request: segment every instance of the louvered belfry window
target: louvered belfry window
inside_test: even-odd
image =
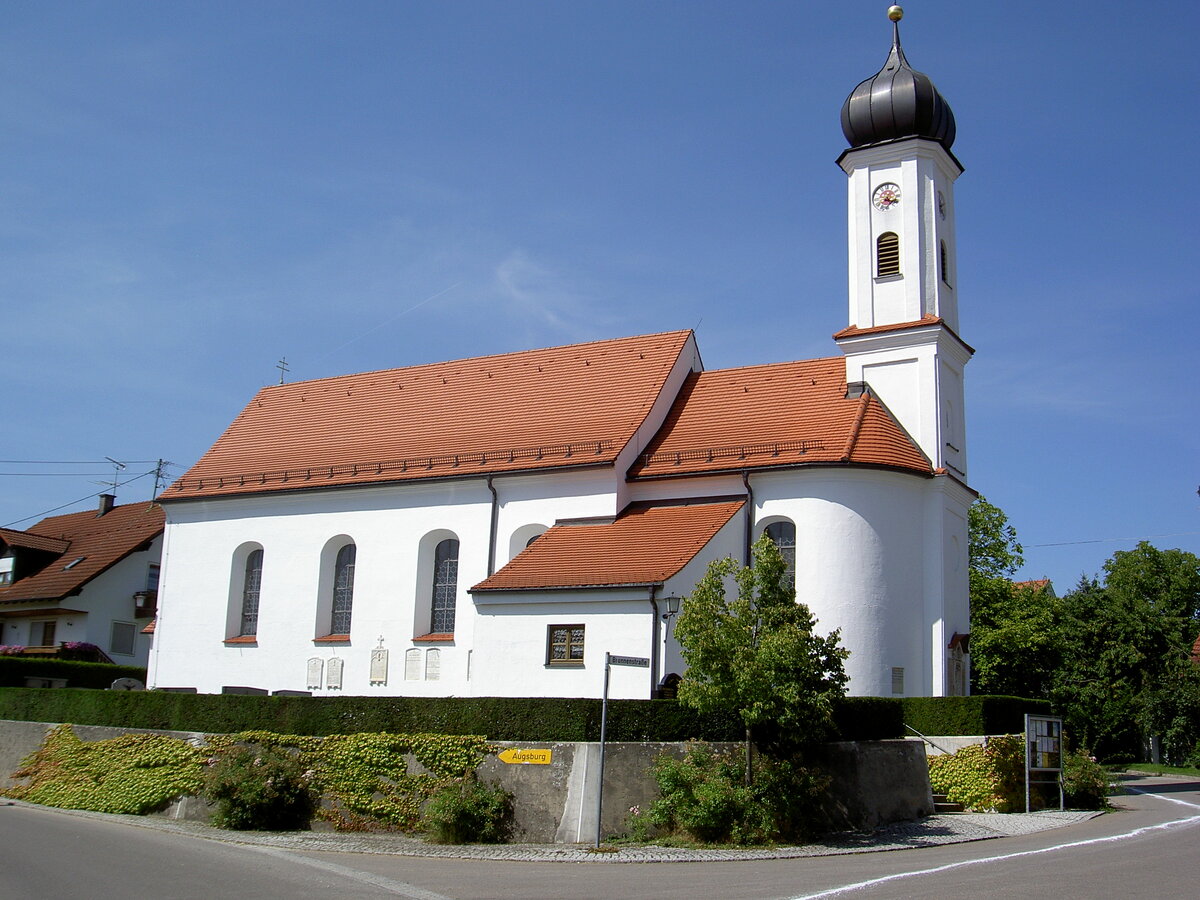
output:
[[[877,276],[882,277],[900,274],[900,262],[899,239],[897,234],[893,232],[885,232],[877,238]]]
[[[945,284],[950,285],[948,262],[947,249],[946,243],[944,240],[940,242],[940,271],[941,279]]]
[[[263,551],[260,547],[249,554],[246,561],[243,586],[240,635],[245,636],[256,636],[257,627],[263,558]]]
[[[334,574],[334,586],[330,634],[345,635],[350,633],[352,613],[354,576],[356,553],[355,544],[347,544],[339,550],[336,560]]]
[[[441,634],[450,634],[454,632],[457,589],[457,574],[459,551],[459,541],[455,539],[445,539],[437,545],[435,552],[433,592],[431,611],[431,632]]]

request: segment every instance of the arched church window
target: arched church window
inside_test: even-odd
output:
[[[356,546],[351,542],[342,547],[337,554],[334,570],[334,584],[331,611],[330,633],[337,635],[346,635],[350,633],[352,613]]]
[[[454,632],[457,589],[457,574],[460,542],[456,539],[451,538],[440,541],[435,550],[431,612],[431,632],[439,634],[450,634]]]
[[[245,562],[241,606],[241,620],[239,632],[240,636],[256,636],[259,605],[263,558],[263,550],[259,548],[250,553]]]
[[[885,232],[877,238],[877,276],[882,277],[900,274],[899,236],[893,232]]]
[[[765,530],[768,537],[779,550],[786,564],[785,576],[789,583],[794,585],[796,569],[796,532],[794,523],[786,520],[781,520],[770,523]]]

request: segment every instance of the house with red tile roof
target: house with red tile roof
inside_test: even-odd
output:
[[[115,506],[112,494],[101,494],[98,509],[45,518],[26,531],[0,529],[0,644],[24,655],[54,655],[62,652],[63,645],[90,644],[112,661],[127,665],[147,665],[150,637],[141,633],[155,612],[164,521],[162,508],[149,502]]]
[[[825,632],[839,629],[853,694],[895,696],[965,694],[968,681],[967,509],[975,495],[968,485],[962,372],[973,351],[959,336],[953,186],[962,169],[952,153],[954,115],[927,77],[907,65],[896,30],[885,68],[851,92],[841,114],[848,147],[837,160],[848,177],[849,320],[827,358],[706,371],[691,331],[671,331],[263,387],[202,457],[158,498],[166,513],[165,562],[150,670],[152,685],[173,690],[441,696],[600,696],[606,653],[645,658],[647,665],[612,672],[612,696],[649,697],[686,671],[669,617],[715,558],[748,559],[750,545],[764,530],[785,552],[798,594]]]

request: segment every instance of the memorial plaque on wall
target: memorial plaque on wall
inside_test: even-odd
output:
[[[421,674],[421,650],[413,648],[407,651],[405,657],[405,680],[420,680]]]
[[[386,686],[387,682],[388,668],[388,650],[381,648],[375,648],[371,653],[369,681],[373,685],[382,685]]]
[[[426,680],[435,681],[440,679],[440,662],[441,650],[434,648],[427,651],[426,658]]]
[[[322,688],[324,663],[322,659],[318,658],[310,658],[307,663],[307,687],[311,690]]]
[[[335,657],[328,660],[326,671],[326,688],[332,690],[340,690],[342,686],[344,661],[340,658]]]

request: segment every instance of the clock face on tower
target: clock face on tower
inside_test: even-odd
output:
[[[888,182],[878,186],[873,193],[872,202],[875,207],[881,211],[885,211],[899,204],[900,200],[900,191],[899,186],[894,183]]]

